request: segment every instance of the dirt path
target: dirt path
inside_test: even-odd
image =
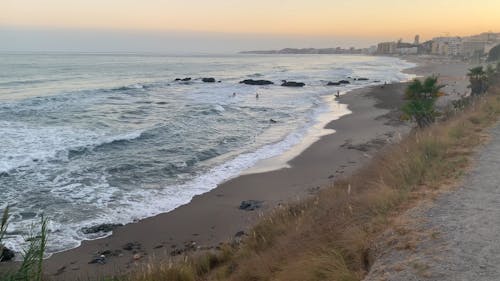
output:
[[[491,142],[481,149],[476,158],[475,167],[467,174],[461,187],[453,191],[439,196],[431,205],[421,206],[410,211],[406,216],[412,223],[407,224],[403,222],[390,233],[386,234],[383,244],[378,245],[379,251],[376,261],[365,281],[380,280],[392,281],[433,280],[448,280],[452,281],[471,280],[500,280],[500,124],[491,129]]]

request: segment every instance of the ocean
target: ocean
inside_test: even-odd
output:
[[[10,205],[12,215],[5,245],[19,252],[27,245],[24,239],[43,214],[49,221],[48,254],[76,247],[84,240],[102,237],[111,233],[84,234],[82,228],[106,223],[127,223],[172,210],[190,201],[193,196],[209,191],[225,180],[235,177],[265,159],[277,156],[299,144],[318,121],[320,115],[339,108],[338,115],[350,113],[344,107],[332,107],[333,99],[325,99],[336,93],[370,85],[407,80],[410,76],[401,72],[413,64],[395,58],[349,55],[210,55],[177,56],[145,54],[0,53],[0,209]],[[259,86],[239,84],[242,79],[264,79],[273,81],[275,85]],[[305,82],[307,86],[300,88],[281,87],[281,80]],[[338,81],[347,78],[352,84],[340,86],[326,86],[328,81]],[[202,83],[202,77],[215,77],[216,83]],[[190,82],[174,81],[191,76]],[[367,81],[353,80],[365,76]]]

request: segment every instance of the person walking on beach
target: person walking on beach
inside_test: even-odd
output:
[[[340,91],[338,90],[336,95],[335,95],[337,98],[340,97]]]
[[[255,99],[259,99],[259,94],[257,92],[255,97],[257,98]]]

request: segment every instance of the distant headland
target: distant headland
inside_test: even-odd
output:
[[[346,49],[338,47],[336,48],[286,48],[279,50],[264,50],[242,51],[238,53],[242,54],[360,54],[364,53],[362,49],[351,48]]]

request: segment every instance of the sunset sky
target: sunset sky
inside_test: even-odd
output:
[[[344,1],[328,0],[133,0],[2,0],[0,4],[0,36],[3,32],[6,37],[35,48],[38,43],[41,49],[48,48],[69,35],[78,42],[74,30],[88,40],[94,40],[105,49],[113,49],[112,36],[122,43],[137,38],[157,44],[174,40],[176,48],[183,39],[190,45],[206,42],[206,46],[199,50],[217,48],[217,41],[227,49],[239,49],[247,41],[252,41],[251,47],[270,48],[285,47],[289,44],[296,46],[312,47],[352,45],[360,46],[372,44],[381,40],[408,39],[419,33],[423,39],[444,35],[466,35],[489,31],[500,32],[500,0],[494,0],[355,0]],[[0,42],[0,50],[16,48],[16,42]],[[28,42],[33,36],[39,39],[49,38],[52,42]],[[143,42],[139,49],[148,48],[147,42]]]

